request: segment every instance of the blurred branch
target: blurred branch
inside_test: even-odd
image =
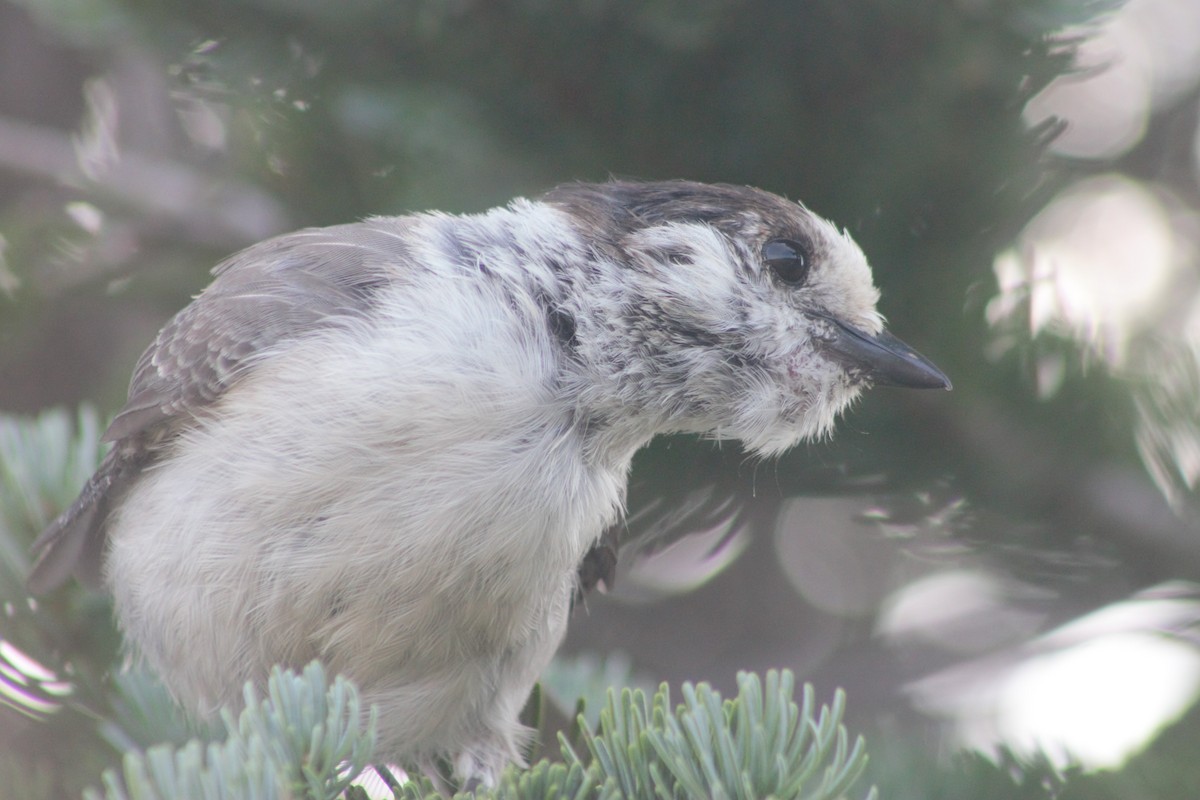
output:
[[[186,240],[199,245],[224,249],[250,244],[288,229],[288,212],[276,198],[247,182],[213,177],[179,162],[121,151],[95,181],[88,177],[80,164],[76,140],[66,132],[0,116],[0,168],[107,195],[129,206],[137,213],[168,222]]]

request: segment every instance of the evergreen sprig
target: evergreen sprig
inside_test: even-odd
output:
[[[304,680],[290,679],[277,666],[268,685],[268,697],[259,703],[252,685],[246,685],[245,696],[247,709],[258,707],[261,713],[241,713],[235,728],[246,741],[262,740],[271,760],[286,773],[289,785],[298,796],[318,798],[337,795],[367,766],[373,747],[377,711],[372,707],[365,731],[360,729],[361,712],[358,694],[339,676],[333,688],[326,691],[323,670],[317,661],[305,668]],[[225,724],[232,731],[235,725],[232,715],[226,712]]]
[[[812,686],[805,685],[800,706],[793,699],[794,679],[790,672],[769,672],[764,683],[755,674],[738,675],[739,694],[727,701],[706,684],[682,686],[683,702],[674,708],[665,683],[649,701],[643,690],[611,690],[595,731],[580,718],[585,748],[582,756],[560,735],[562,762],[540,761],[529,769],[507,768],[496,787],[456,795],[477,800],[640,800],[644,798],[694,798],[838,800],[847,796],[868,762],[861,737],[851,741],[841,721],[846,699],[839,689],[831,705],[816,708]],[[104,791],[88,790],[86,800],[246,800],[366,798],[365,790],[354,784],[369,762],[374,737],[375,713],[363,727],[355,687],[339,676],[328,689],[323,669],[315,661],[300,676],[276,668],[261,701],[251,687],[246,689],[247,709],[238,717],[225,713],[225,741],[205,744],[196,739],[181,747],[161,745],[126,755],[121,773],[111,769],[103,775]],[[395,791],[395,800],[426,800],[437,795],[430,779],[415,775]]]
[[[161,745],[125,755],[122,772],[106,771],[103,777],[104,791],[87,790],[86,800],[284,800],[290,798],[330,800],[341,795],[368,765],[374,742],[376,713],[373,709],[364,728],[358,695],[353,685],[339,675],[329,687],[322,666],[314,661],[299,675],[276,667],[269,680],[266,698],[260,700],[252,686],[246,688],[246,707],[236,719],[228,712],[222,717],[226,730],[225,741],[205,744],[196,739],[181,747]]]
[[[600,784],[626,798],[796,798],[827,800],[844,797],[866,768],[867,758],[861,736],[851,745],[842,721],[846,696],[839,689],[832,704],[816,712],[812,686],[805,684],[801,707],[793,701],[795,677],[787,670],[767,672],[765,686],[756,674],[739,673],[737,698],[725,701],[708,684],[682,685],[684,702],[672,710],[668,686],[662,685],[649,703],[641,690],[610,691],[607,707],[602,711],[598,732],[585,731],[584,739]],[[565,738],[560,740],[566,764],[583,764]]]

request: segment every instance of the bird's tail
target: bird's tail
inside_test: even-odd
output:
[[[122,458],[114,448],[87,482],[76,500],[39,535],[31,547],[37,556],[27,582],[28,589],[34,594],[42,594],[60,586],[73,574],[88,586],[98,587],[101,582],[101,565],[105,539],[103,527],[111,499],[116,492],[123,490],[131,472],[128,458]]]

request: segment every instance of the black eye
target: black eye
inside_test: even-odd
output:
[[[804,247],[795,241],[784,239],[778,239],[767,242],[762,249],[762,257],[764,262],[774,273],[779,280],[786,284],[793,286],[803,285],[809,275],[809,261]]]

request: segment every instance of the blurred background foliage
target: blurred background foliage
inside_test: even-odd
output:
[[[1200,268],[1200,4],[1191,0],[809,0],[506,0],[0,0],[0,412],[30,415],[58,406],[72,413],[44,418],[33,442],[9,426],[6,472],[44,488],[8,497],[0,537],[0,795],[20,784],[24,798],[74,792],[116,759],[114,747],[185,736],[182,726],[148,721],[154,698],[112,686],[119,651],[103,598],[73,587],[32,602],[20,589],[28,541],[81,481],[68,442],[95,443],[96,417],[72,410],[87,399],[107,414],[119,407],[133,362],[161,324],[207,282],[207,270],[229,252],[289,228],[427,209],[469,213],[570,180],[685,178],[757,185],[800,200],[848,228],[871,258],[892,328],[952,375],[953,394],[874,391],[845,419],[836,437],[765,464],[694,439],[663,440],[638,457],[631,486],[630,535],[687,529],[697,534],[622,564],[615,590],[576,611],[566,651],[584,658],[621,652],[642,681],[708,680],[728,692],[738,669],[790,668],[820,688],[846,687],[852,729],[866,733],[881,797],[1185,797],[1197,786],[1200,591]]]

